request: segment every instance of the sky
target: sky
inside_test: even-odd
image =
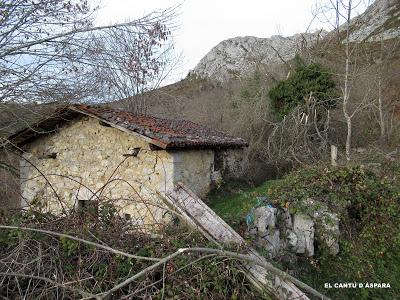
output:
[[[120,22],[140,17],[155,10],[163,9],[180,4],[177,21],[178,27],[173,34],[174,38],[176,51],[182,54],[183,59],[180,68],[174,76],[184,78],[189,70],[193,69],[200,60],[204,56],[216,45],[223,40],[239,36],[254,36],[263,38],[278,34],[285,36],[303,32],[309,27],[309,31],[314,31],[322,27],[326,28],[330,26],[315,20],[310,26],[316,8],[317,0],[188,0],[184,1],[168,0],[101,0],[100,9],[97,14],[97,23],[102,24],[109,24],[115,22]]]

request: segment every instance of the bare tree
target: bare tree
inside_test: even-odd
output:
[[[345,27],[346,32],[345,47],[345,67],[344,82],[344,86],[342,87],[343,99],[342,107],[347,126],[346,147],[346,159],[350,162],[351,139],[352,131],[352,117],[349,112],[350,86],[351,82],[350,73],[351,54],[350,49],[350,26],[352,6],[352,0],[349,0],[347,6],[344,5],[347,11]],[[337,14],[339,14],[339,8],[336,8]]]
[[[360,68],[357,64],[359,41],[353,41],[351,35],[353,23],[352,19],[354,11],[361,6],[367,7],[369,2],[366,3],[362,0],[330,0],[316,10],[316,14],[320,15],[319,19],[331,25],[333,29],[331,33],[335,37],[339,47],[343,49],[344,69],[337,74],[340,83],[341,97],[341,106],[342,112],[347,129],[345,141],[345,148],[346,160],[350,162],[351,156],[351,152],[353,129],[353,120],[355,116],[367,107],[371,106],[372,100],[367,90],[361,99],[355,99],[352,94],[352,90],[355,83],[355,79],[361,74]]]
[[[329,142],[330,110],[323,105],[323,101],[319,100],[310,93],[307,98],[306,103],[298,106],[294,109],[279,122],[268,122],[270,125],[270,134],[262,152],[263,159],[277,166],[286,163],[292,165],[304,165],[321,161],[327,153]]]
[[[90,60],[93,64],[93,75],[97,83],[97,89],[107,100],[124,99],[122,103],[125,109],[132,111],[143,113],[147,113],[147,107],[146,98],[144,92],[157,88],[176,66],[180,60],[174,53],[173,42],[169,37],[171,32],[165,25],[156,21],[145,36],[142,32],[134,33],[125,31],[118,28],[112,28],[106,36],[100,36],[95,32],[89,40],[93,41],[92,48],[90,52]]]
[[[6,0],[0,2],[0,72],[2,79],[0,86],[0,103],[25,103],[34,101],[45,102],[64,100],[77,100],[92,99],[99,92],[95,83],[96,77],[90,76],[94,70],[105,70],[112,65],[111,61],[121,58],[120,49],[114,49],[110,47],[97,47],[107,40],[122,36],[129,37],[129,42],[135,41],[136,48],[141,50],[139,56],[132,55],[125,57],[126,63],[139,73],[137,80],[145,80],[142,75],[146,68],[153,73],[157,73],[162,58],[149,55],[153,48],[157,47],[170,36],[169,28],[175,15],[175,8],[153,13],[129,22],[106,26],[94,27],[93,22],[95,8],[90,7],[87,0],[76,0],[72,1],[62,0]],[[93,60],[93,54],[98,51],[103,55],[97,60]],[[143,59],[149,59],[147,65]]]
[[[11,133],[54,111],[56,104],[64,102],[102,102],[130,96],[165,78],[168,65],[166,55],[172,52],[171,30],[173,30],[177,7],[154,12],[137,19],[123,23],[97,27],[93,25],[96,8],[90,7],[87,0],[0,0],[0,72],[1,76],[0,89],[0,114],[5,116],[0,123],[0,137]],[[144,110],[146,103],[141,103],[140,110]]]
[[[376,61],[377,66],[376,70],[376,74],[373,78],[374,84],[375,82],[377,92],[376,99],[373,103],[373,112],[374,114],[380,129],[380,134],[379,138],[382,141],[388,138],[388,129],[390,121],[390,111],[394,109],[394,105],[385,95],[384,90],[388,85],[388,77],[392,77],[392,74],[390,74],[390,63],[392,62],[395,55],[399,49],[399,41],[394,41],[391,43],[385,43],[382,36],[380,42],[380,47]]]

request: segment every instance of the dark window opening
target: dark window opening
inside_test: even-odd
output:
[[[221,151],[214,151],[214,171],[218,171],[223,169],[223,152]]]
[[[164,150],[164,149],[156,145],[149,143],[149,146],[150,150],[155,151]]]
[[[98,201],[90,200],[78,200],[78,210],[83,213],[87,213],[93,215],[97,215],[98,213]]]
[[[56,159],[57,157],[57,153],[53,153],[55,152],[51,153],[45,153],[38,156],[38,159]]]

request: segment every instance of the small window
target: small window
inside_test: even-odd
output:
[[[57,153],[51,152],[53,153],[45,153],[38,155],[38,159],[56,159],[57,157]]]
[[[126,213],[125,212],[124,217],[126,221],[130,221],[131,219],[131,214]]]
[[[87,202],[89,201],[85,200],[78,200],[78,208],[79,210],[83,210],[86,209],[87,205]]]
[[[97,215],[98,213],[98,201],[88,200],[78,200],[78,210],[83,213],[88,213],[93,215]]]
[[[214,171],[219,171],[223,169],[223,152],[221,151],[214,151]]]

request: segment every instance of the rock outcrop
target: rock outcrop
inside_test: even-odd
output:
[[[264,65],[270,67],[276,64],[281,64],[285,61],[291,60],[300,49],[314,45],[317,40],[330,35],[323,31],[319,31],[314,33],[308,33],[298,34],[287,37],[276,35],[269,38],[259,38],[251,36],[231,38],[221,42],[217,45],[207,54],[203,57],[191,73],[196,76],[203,78],[207,78],[221,82],[231,79],[243,77],[247,77],[253,74],[257,67]],[[352,19],[350,39],[351,42],[372,41],[376,41],[390,39],[400,36],[400,0],[378,0],[371,4],[364,13]],[[340,31],[344,30],[345,26],[341,26]]]
[[[337,214],[328,211],[327,207],[319,202],[308,198],[305,204],[310,213],[299,213],[291,214],[288,209],[275,207],[269,204],[262,204],[255,208],[251,213],[251,222],[248,233],[255,241],[259,248],[263,248],[268,254],[272,258],[288,252],[313,257],[315,253],[314,249],[316,241],[328,251],[332,255],[338,254],[339,250],[339,219]]]
[[[400,0],[378,0],[371,4],[364,13],[356,17],[351,20],[351,33],[349,37],[350,42],[373,41],[378,41],[382,39],[384,40],[396,38],[400,36]]]
[[[209,78],[218,81],[224,81],[231,78],[245,77],[253,74],[257,66],[262,65],[271,65],[281,63],[292,59],[301,48],[308,47],[314,44],[322,36],[320,31],[315,33],[298,34],[288,37],[284,37],[277,35],[267,38],[259,38],[251,36],[241,37],[237,37],[222,41],[216,46],[205,56],[200,61],[191,73],[195,75],[204,78]]]

